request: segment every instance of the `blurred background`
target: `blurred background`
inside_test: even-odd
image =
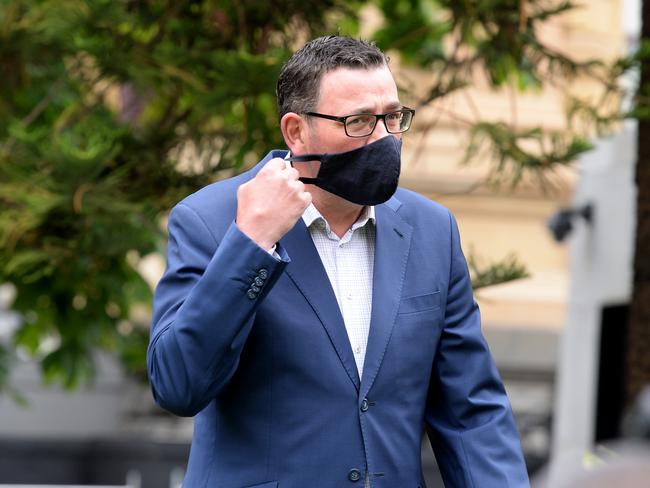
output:
[[[74,484],[177,488],[182,481],[192,433],[192,420],[170,416],[154,405],[146,381],[145,357],[153,290],[165,267],[166,215],[175,202],[204,185],[248,169],[272,148],[282,148],[274,92],[278,72],[291,53],[315,35],[338,33],[373,39],[389,54],[403,103],[418,112],[405,141],[401,184],[448,206],[457,215],[488,342],[510,395],[531,476],[539,486],[562,486],[568,480],[616,463],[619,442],[649,436],[650,396],[639,394],[650,379],[650,189],[649,62],[650,7],[641,0],[556,1],[552,0],[317,0],[204,0],[188,1],[116,0],[0,0],[0,484]],[[442,486],[427,440],[422,442],[428,487]]]

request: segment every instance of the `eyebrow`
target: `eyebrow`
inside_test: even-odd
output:
[[[399,110],[403,108],[402,104],[398,102],[393,102],[389,104],[388,104],[386,108],[387,113],[388,112],[396,110]],[[356,110],[351,114],[373,114],[374,112],[372,108],[368,107],[363,107],[361,108]]]

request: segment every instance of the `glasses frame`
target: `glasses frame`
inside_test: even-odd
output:
[[[343,125],[346,136],[354,138],[369,137],[373,133],[379,122],[379,120],[383,120],[387,132],[391,134],[398,134],[403,133],[409,130],[411,125],[412,120],[415,114],[415,110],[408,107],[403,107],[400,109],[380,114],[364,113],[352,114],[344,116],[337,116],[313,112],[305,112],[304,115],[316,117],[336,121],[342,123]],[[368,134],[360,135],[352,135],[348,133],[347,123],[346,122],[349,117],[357,117],[359,116],[375,116],[375,123],[372,129]],[[386,122],[386,116],[397,113],[405,113],[403,112],[410,113],[411,117],[411,121],[406,129],[399,131],[391,131]]]

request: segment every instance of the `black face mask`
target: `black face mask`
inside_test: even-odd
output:
[[[386,202],[396,191],[400,172],[401,160],[401,141],[391,134],[372,143],[350,151],[331,154],[309,154],[294,156],[286,159],[293,162],[321,161],[321,165],[316,178],[303,177],[299,178],[303,183],[315,185],[346,200],[361,205],[376,205]]]

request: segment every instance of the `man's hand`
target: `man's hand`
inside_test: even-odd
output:
[[[280,158],[274,158],[263,167],[254,178],[238,188],[237,197],[238,202],[236,220],[238,228],[265,250],[271,249],[295,224],[311,201],[311,194],[304,190],[304,184],[298,180],[299,174],[295,168],[286,166],[286,161]]]

